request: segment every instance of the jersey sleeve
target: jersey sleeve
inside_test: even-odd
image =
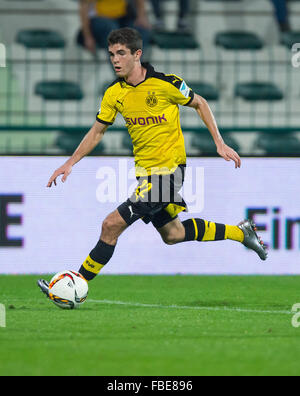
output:
[[[101,103],[101,106],[98,113],[97,112],[96,120],[101,123],[107,125],[112,125],[114,122],[116,118],[118,111],[116,107],[112,96],[110,92],[110,90],[107,90],[104,95],[103,99]]]
[[[169,92],[168,94],[170,102],[172,103],[181,105],[186,106],[190,104],[194,98],[194,94],[193,90],[189,87],[183,79],[174,75],[171,79],[170,82],[171,82]]]

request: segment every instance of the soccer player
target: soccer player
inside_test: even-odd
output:
[[[179,213],[188,209],[179,192],[183,185],[186,160],[184,140],[179,120],[179,105],[188,106],[195,109],[208,128],[216,145],[217,153],[227,161],[234,161],[236,169],[241,166],[241,159],[235,151],[225,144],[220,134],[214,117],[206,100],[192,91],[180,77],[156,72],[151,64],[141,64],[142,48],[142,38],[136,30],[129,28],[124,28],[110,32],[108,39],[110,58],[118,78],[106,91],[94,124],[70,159],[51,176],[47,186],[57,185],[57,178],[62,175],[62,182],[66,181],[72,170],[73,166],[94,149],[102,139],[107,128],[114,123],[117,113],[121,113],[124,118],[133,143],[138,185],[133,195],[113,212],[107,216],[103,222],[100,240],[84,262],[79,271],[87,281],[91,281],[109,261],[113,255],[119,237],[127,228],[140,219],[147,223],[151,222],[160,234],[164,242],[169,245],[191,241],[208,241],[231,240],[240,242],[257,253],[262,260],[266,260],[267,256],[266,248],[256,233],[256,228],[252,221],[246,220],[235,226],[215,223],[198,218],[192,218],[182,222],[178,217]],[[48,295],[48,283],[40,279],[39,286]]]

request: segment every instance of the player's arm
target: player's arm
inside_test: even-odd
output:
[[[101,141],[108,126],[100,122],[96,121],[90,130],[86,135],[72,156],[68,160],[67,162],[54,172],[49,181],[47,187],[51,187],[53,182],[56,186],[56,178],[63,174],[62,182],[65,182],[67,178],[70,174],[72,170],[72,167],[84,157],[90,153]]]
[[[193,99],[189,106],[195,109],[209,130],[216,145],[218,154],[224,158],[227,161],[233,160],[235,163],[235,167],[237,168],[241,166],[241,160],[238,154],[231,148],[225,144],[223,139],[220,133],[214,116],[206,100],[202,97],[196,94],[195,94]]]

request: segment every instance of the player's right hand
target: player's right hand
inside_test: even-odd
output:
[[[64,164],[64,165],[57,169],[53,174],[49,180],[47,187],[52,187],[53,182],[56,187],[57,184],[56,180],[60,175],[64,175],[63,176],[61,180],[63,181],[61,182],[65,182],[72,171],[72,166],[68,164]]]

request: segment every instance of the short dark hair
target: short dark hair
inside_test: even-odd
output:
[[[137,30],[130,28],[125,27],[127,28],[123,28],[115,30],[114,30],[109,34],[108,39],[108,45],[112,45],[119,44],[125,45],[131,52],[133,55],[136,51],[144,49],[143,48],[143,42],[142,38],[140,34]]]

